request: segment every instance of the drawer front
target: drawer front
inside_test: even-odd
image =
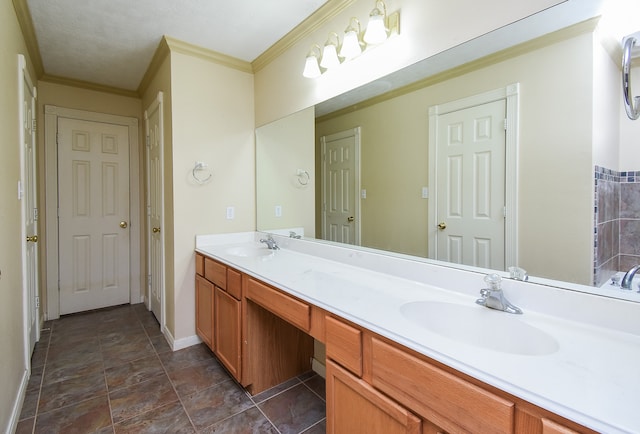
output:
[[[247,285],[247,292],[246,297],[290,323],[306,332],[310,331],[310,306],[307,304],[257,281],[253,279],[249,279]]]
[[[220,263],[209,258],[205,258],[205,278],[213,283],[217,286],[223,289],[226,289],[227,270],[226,266]]]
[[[462,430],[470,432],[493,432],[508,433],[513,432],[514,404],[483,389],[380,340],[372,338],[372,382],[374,386],[407,407],[411,408],[417,413],[448,431],[455,432]]]
[[[327,317],[325,321],[326,337],[326,348],[327,356],[349,370],[354,374],[360,377],[362,376],[362,332],[356,328],[348,325],[332,317]]]
[[[195,256],[196,262],[196,274],[200,276],[204,276],[204,256],[198,253],[197,252]]]
[[[226,291],[232,296],[238,300],[240,300],[242,291],[242,282],[241,284],[242,277],[241,273],[231,268],[227,268],[226,275]]]

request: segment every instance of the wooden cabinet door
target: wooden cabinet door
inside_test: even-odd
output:
[[[329,359],[327,363],[326,377],[327,387],[327,434],[369,434],[374,433],[397,434],[419,434],[421,430],[421,420],[412,413],[376,390],[362,380],[354,376]]]
[[[214,285],[202,277],[196,274],[196,331],[198,335],[209,348],[214,349],[213,321],[214,305]]]
[[[215,336],[216,346],[215,353],[219,359],[237,380],[241,382],[241,302],[237,300],[219,287],[215,287]]]

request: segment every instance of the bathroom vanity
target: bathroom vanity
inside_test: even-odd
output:
[[[640,358],[639,306],[635,303],[596,297],[529,283],[505,282],[506,295],[525,312],[522,316],[496,311],[474,304],[485,277],[480,273],[451,269],[400,256],[381,255],[377,252],[274,236],[281,249],[272,251],[258,241],[266,234],[246,233],[197,237],[196,246],[196,332],[240,383],[253,395],[310,369],[315,339],[326,344],[327,428],[328,433],[429,433],[486,432],[507,433],[640,432],[640,420],[634,414],[635,403],[640,402],[640,377],[636,366]],[[568,303],[579,303],[567,319],[557,317]],[[620,316],[635,315],[635,329],[624,331],[629,325]],[[600,300],[602,314],[587,313]],[[545,310],[541,297],[551,306]]]

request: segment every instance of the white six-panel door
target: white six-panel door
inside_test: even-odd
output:
[[[162,92],[145,112],[145,117],[147,141],[147,218],[149,267],[148,272],[148,287],[149,307],[160,324],[164,324],[163,311],[164,271],[163,224],[163,169],[162,164],[163,141]]]
[[[58,121],[59,247],[60,314],[64,314],[114,305],[128,303],[130,298],[129,265],[129,134],[127,126],[59,117]]]
[[[359,143],[360,137],[359,128],[321,137],[321,142],[323,157],[322,187],[323,193],[323,216],[322,239],[345,243],[359,245],[360,241],[359,202]]]
[[[437,161],[438,172],[437,179],[437,259],[455,263],[504,270],[505,260],[505,100],[501,100],[451,112],[438,116]]]

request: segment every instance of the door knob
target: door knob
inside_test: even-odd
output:
[[[446,228],[447,226],[445,222],[442,222],[437,225],[437,227],[441,230],[447,229]]]
[[[155,233],[160,233],[160,228],[158,227],[154,227],[153,229],[152,227],[152,232]]]
[[[352,222],[356,219],[352,216],[351,216],[347,218],[348,222]]]
[[[38,236],[36,235],[32,235],[34,236],[27,236],[26,239],[27,242],[34,242],[34,243],[38,241]]]
[[[128,223],[125,221],[121,221],[119,225],[123,229],[128,227]]]

